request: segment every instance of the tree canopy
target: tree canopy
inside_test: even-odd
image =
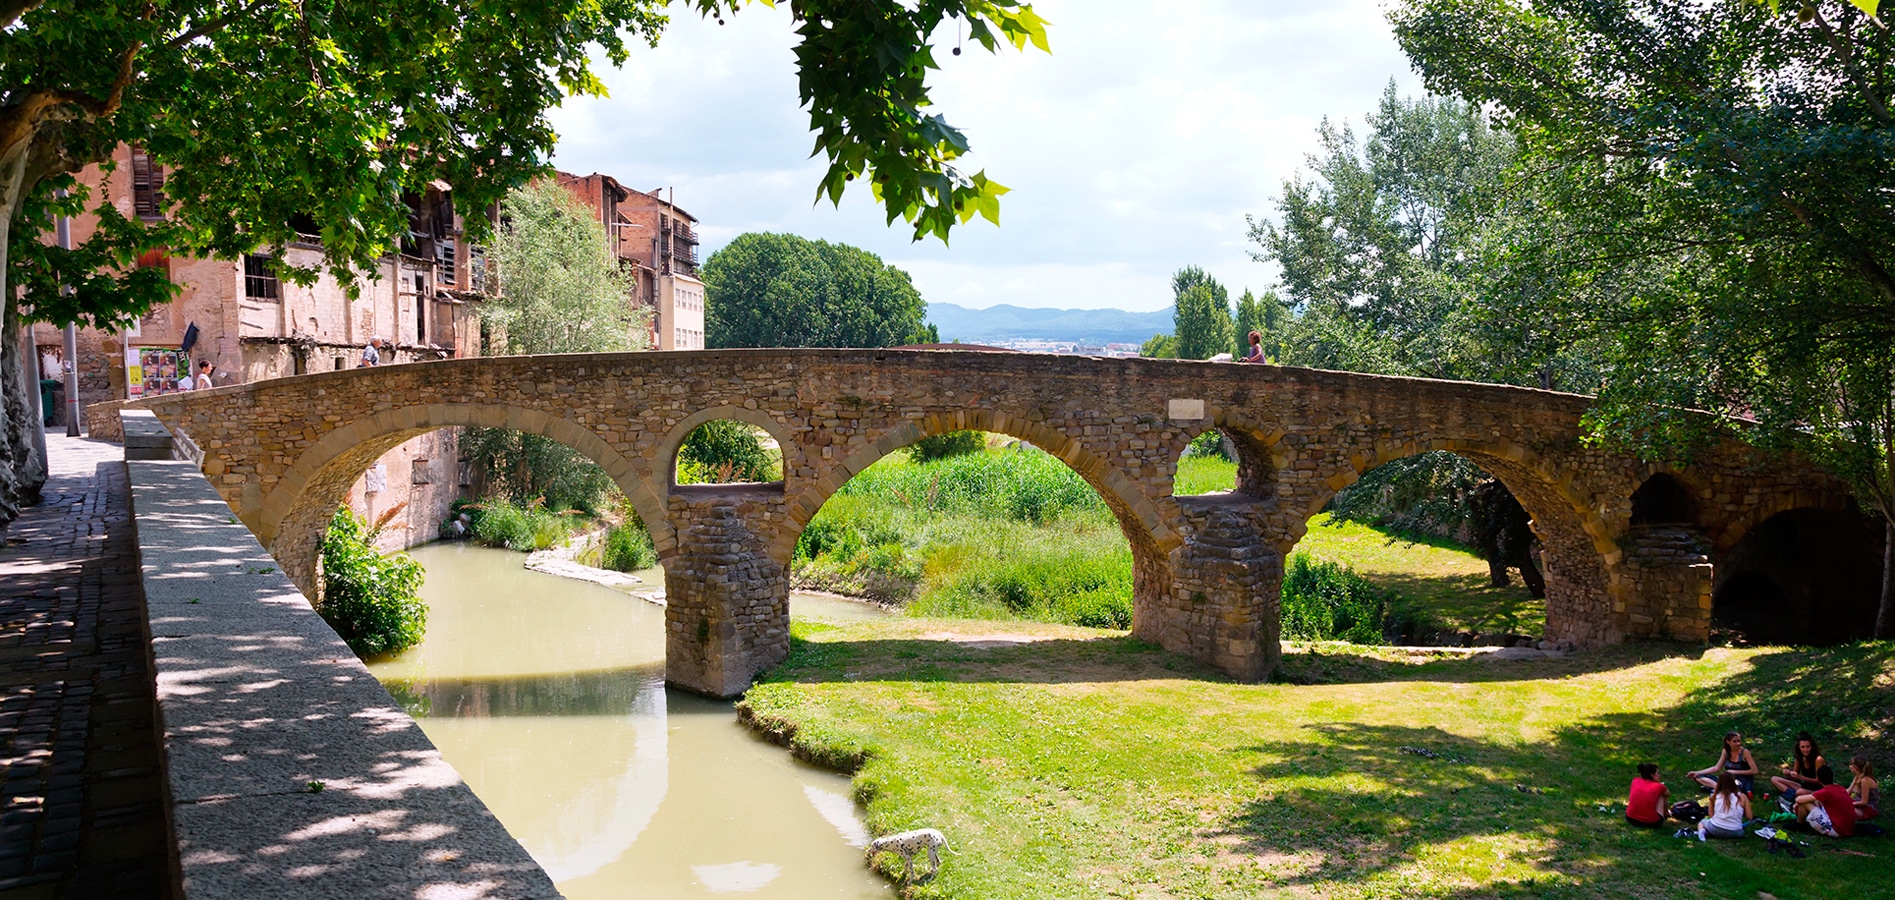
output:
[[[926,305],[905,271],[884,263],[877,255],[851,246],[775,233],[745,233],[711,255],[700,270],[706,286],[706,341],[710,347],[885,347],[938,341],[938,335],[924,322]]]
[[[0,221],[1,312],[0,341],[0,522],[9,521],[45,475],[26,409],[18,287],[36,318],[115,327],[168,298],[171,287],[159,274],[133,265],[142,252],[162,247],[177,255],[232,257],[294,240],[293,220],[318,223],[327,265],[347,285],[393,248],[409,226],[405,197],[438,180],[449,184],[477,239],[485,212],[512,187],[543,171],[555,139],[544,112],[569,94],[603,94],[592,60],[625,64],[636,41],[656,41],[666,21],[661,0],[501,0],[473,4],[428,0],[340,3],[333,0],[25,0],[0,5]],[[910,4],[889,0],[799,0],[789,6],[796,31],[800,97],[828,167],[817,194],[837,202],[850,182],[864,181],[889,214],[911,222],[915,236],[947,237],[952,226],[978,215],[997,221],[1000,184],[955,168],[969,146],[964,135],[930,110],[931,38],[955,21],[983,48],[1047,46],[1044,21],[1019,0],[955,0]],[[126,218],[105,197],[89,197],[70,175],[127,142],[142,146],[167,173],[163,222]],[[41,240],[55,209],[99,215],[99,234],[77,249],[62,251]],[[748,0],[689,0],[684,8],[721,19]],[[283,277],[307,281],[317,273],[281,267]]]
[[[1282,290],[1298,314],[1294,335],[1286,340],[1284,361],[1303,365],[1586,389],[1591,375],[1583,349],[1585,332],[1546,312],[1542,301],[1552,288],[1541,269],[1508,256],[1516,232],[1532,229],[1538,211],[1535,195],[1516,183],[1517,143],[1512,133],[1495,127],[1479,106],[1449,97],[1402,98],[1391,82],[1361,137],[1347,124],[1322,123],[1318,131],[1319,151],[1309,157],[1310,174],[1285,181],[1274,218],[1252,218],[1250,236],[1260,246],[1255,257],[1280,265]]]
[[[509,192],[501,207],[501,222],[495,231],[491,255],[498,291],[480,304],[483,321],[505,330],[508,352],[521,354],[628,351],[649,348],[649,310],[633,306],[634,281],[608,249],[604,228],[585,206],[552,181],[543,179]]]
[[[1218,353],[1231,353],[1235,347],[1227,289],[1201,268],[1193,264],[1175,272],[1172,280],[1174,292],[1174,345],[1170,349],[1178,359],[1206,360]]]
[[[1888,519],[1891,544],[1877,634],[1895,637],[1895,169],[1895,35],[1856,5],[1836,0],[1795,5],[1647,0],[1413,0],[1392,13],[1398,39],[1433,88],[1496,107],[1523,145],[1522,170],[1545,205],[1512,254],[1562,278],[1554,314],[1593,324],[1606,341],[1602,399],[1592,421],[1598,439],[1629,444],[1656,456],[1679,457],[1714,432],[1804,450],[1848,480]],[[1688,412],[1694,408],[1729,414],[1722,422]]]

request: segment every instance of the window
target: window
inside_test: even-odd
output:
[[[135,215],[145,218],[159,218],[164,215],[165,199],[163,192],[164,175],[162,166],[155,164],[144,150],[134,147],[131,152],[132,188]]]
[[[412,484],[431,484],[431,475],[430,460],[426,458],[417,458],[412,461]]]
[[[280,299],[278,279],[274,270],[272,259],[268,255],[250,254],[245,257],[245,295],[248,299],[274,301]]]

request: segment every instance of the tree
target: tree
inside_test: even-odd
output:
[[[1145,358],[1178,359],[1176,340],[1172,335],[1162,334],[1156,334],[1141,345],[1140,356]]]
[[[604,228],[585,206],[552,181],[543,179],[511,191],[501,205],[501,221],[494,235],[492,253],[498,291],[481,303],[481,317],[505,329],[508,352],[519,354],[614,352],[648,349],[650,312],[633,304],[635,284],[609,250]]]
[[[1517,221],[1531,221],[1532,195],[1518,191],[1509,174],[1518,154],[1514,136],[1494,127],[1479,106],[1448,97],[1401,98],[1391,81],[1361,140],[1346,123],[1339,127],[1326,120],[1318,130],[1321,151],[1308,159],[1313,178],[1296,177],[1284,183],[1275,221],[1252,219],[1249,235],[1260,246],[1255,257],[1280,265],[1283,290],[1296,310],[1318,316],[1297,330],[1311,332],[1290,343],[1286,361],[1322,366],[1378,361],[1387,373],[1548,385],[1549,374],[1571,368],[1558,361],[1580,343],[1579,332],[1558,318],[1535,314],[1543,297],[1524,276],[1502,284],[1491,270],[1497,258],[1495,236]],[[1529,344],[1534,356],[1521,361],[1522,329],[1504,327],[1524,319],[1556,338]],[[1363,342],[1343,350],[1338,340]]]
[[[748,483],[773,481],[782,478],[780,453],[773,453],[764,446],[755,426],[732,420],[712,420],[699,426],[686,436],[678,455],[678,483]]]
[[[885,263],[876,255],[852,246],[811,240],[788,234],[746,233],[711,255],[700,271],[706,286],[706,339],[711,347],[885,347],[938,341],[938,334],[923,323],[927,306],[905,271]]]
[[[1198,266],[1188,266],[1174,274],[1173,283],[1175,299],[1174,318],[1175,354],[1180,359],[1207,359],[1216,354],[1233,352],[1234,340],[1227,290]]]
[[[648,311],[633,307],[633,283],[608,250],[603,226],[583,205],[551,180],[541,179],[507,193],[492,248],[497,290],[480,304],[483,320],[504,328],[508,352],[522,354],[631,351],[648,348]],[[473,467],[480,496],[502,496],[523,506],[538,498],[550,510],[581,509],[594,512],[615,484],[594,461],[561,443],[539,435],[499,428],[468,428],[460,435],[460,449]]]
[[[34,318],[115,328],[168,297],[161,272],[133,266],[141,252],[162,247],[177,255],[233,257],[296,240],[291,219],[319,222],[327,266],[350,285],[393,248],[409,226],[404,197],[437,180],[453,185],[456,204],[480,230],[481,215],[510,188],[543,171],[555,138],[543,113],[565,95],[604,92],[590,65],[595,53],[617,66],[629,58],[629,41],[655,41],[664,23],[661,0],[499,0],[482,4],[411,0],[347,4],[245,0],[21,0],[0,6],[0,281],[0,338],[0,523],[9,523],[45,476],[26,405],[20,293]],[[945,238],[953,225],[979,215],[997,222],[1001,185],[953,167],[968,141],[939,115],[928,115],[931,38],[953,21],[984,47],[1046,45],[1044,21],[1018,0],[946,0],[915,5],[812,0],[793,4],[801,98],[829,165],[818,193],[838,202],[848,183],[864,180],[889,214],[912,223],[915,235]],[[166,170],[167,221],[151,225],[119,215],[109,198],[88,196],[69,174],[108,156],[122,142],[138,143]],[[96,212],[101,230],[81,247],[64,252],[42,241],[53,209]],[[720,18],[743,0],[690,0],[689,9]],[[317,273],[280,267],[282,276],[307,282]]]
[[[1779,11],[1774,4],[1707,4],[1678,0],[1414,0],[1391,14],[1398,38],[1431,87],[1499,108],[1522,139],[1527,162],[1550,202],[1536,250],[1572,265],[1573,297],[1563,316],[1596,322],[1610,342],[1600,402],[1590,420],[1595,438],[1675,459],[1713,434],[1732,434],[1760,445],[1799,448],[1852,484],[1864,502],[1883,514],[1889,539],[1877,636],[1895,637],[1895,166],[1895,117],[1889,107],[1895,72],[1895,35],[1849,2],[1811,2]],[[1691,413],[1695,408],[1728,413],[1722,420]]]

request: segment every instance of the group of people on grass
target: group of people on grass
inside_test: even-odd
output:
[[[1878,817],[1881,799],[1872,761],[1858,754],[1848,762],[1852,778],[1846,789],[1835,783],[1834,771],[1808,732],[1798,733],[1790,760],[1769,782],[1779,793],[1779,808],[1815,832],[1832,837],[1853,837],[1858,822]],[[1699,838],[1743,838],[1745,823],[1755,817],[1752,801],[1766,799],[1755,791],[1755,781],[1764,774],[1739,732],[1726,733],[1716,764],[1685,774],[1711,795],[1696,829]],[[1668,789],[1659,779],[1658,766],[1642,762],[1629,790],[1626,818],[1631,825],[1660,828],[1673,813]]]

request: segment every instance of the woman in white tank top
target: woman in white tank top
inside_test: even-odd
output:
[[[1701,841],[1708,837],[1725,838],[1742,838],[1744,834],[1743,824],[1750,816],[1750,804],[1748,795],[1739,790],[1735,777],[1725,770],[1719,774],[1717,785],[1710,799],[1711,814],[1699,823],[1698,836]]]

